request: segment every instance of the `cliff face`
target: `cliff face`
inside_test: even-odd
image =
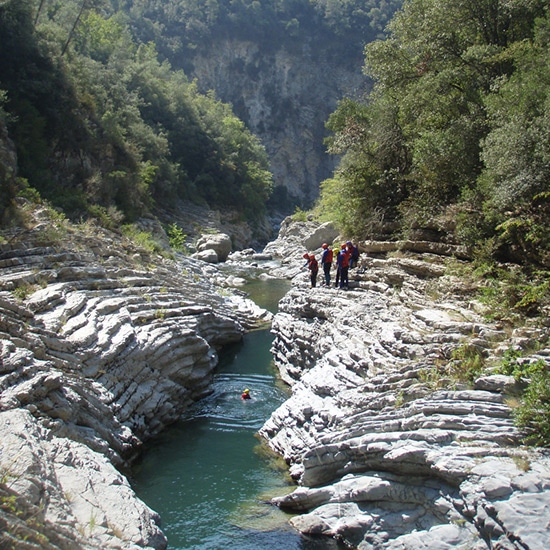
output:
[[[328,55],[326,50],[320,53],[308,42],[290,48],[282,44],[276,49],[265,50],[259,43],[232,38],[220,38],[212,41],[209,47],[198,50],[192,61],[193,66],[192,77],[197,78],[199,87],[204,91],[214,89],[221,100],[232,104],[236,113],[262,141],[270,157],[275,186],[284,188],[303,205],[310,206],[318,195],[320,182],[331,175],[335,165],[335,159],[326,154],[323,139],[327,134],[324,126],[328,117],[335,109],[338,101],[346,96],[356,96],[366,90],[367,82],[361,71],[363,59],[359,52],[355,55]]]
[[[175,261],[135,246],[132,242],[93,226],[75,227],[42,211],[27,220],[27,229],[15,228],[0,233],[0,486],[0,503],[13,500],[12,508],[0,507],[0,546],[17,546],[22,537],[61,542],[43,548],[164,548],[167,542],[158,525],[160,518],[136,497],[126,479],[117,470],[136,454],[142,442],[173,422],[189,404],[206,394],[217,359],[217,350],[226,343],[239,341],[246,329],[270,319],[270,314],[227,290],[221,291],[222,278],[212,266],[186,258]],[[33,523],[20,520],[23,515],[36,519]]]

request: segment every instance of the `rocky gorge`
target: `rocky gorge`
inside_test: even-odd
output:
[[[548,326],[536,324],[515,328],[488,321],[465,281],[451,274],[445,263],[450,254],[457,262],[468,255],[458,247],[416,242],[387,243],[361,242],[361,265],[351,273],[349,290],[321,287],[311,289],[301,263],[304,251],[317,251],[323,242],[338,242],[338,231],[330,224],[284,221],[278,238],[257,255],[253,250],[229,253],[226,262],[251,267],[271,257],[269,276],[292,279],[293,286],[273,316],[227,286],[229,278],[214,265],[189,257],[168,258],[95,226],[72,227],[39,212],[30,228],[5,230],[0,251],[0,468],[0,519],[3,546],[23,548],[164,548],[167,544],[158,515],[137,498],[124,473],[144,442],[178,418],[188,405],[206,395],[221,346],[239,340],[246,331],[272,322],[274,359],[282,379],[291,386],[292,395],[263,426],[259,434],[271,449],[284,457],[298,486],[288,495],[272,499],[274,504],[293,513],[290,523],[301,533],[335,538],[349,548],[545,548],[549,545],[550,459],[546,451],[525,447],[511,415],[522,382],[490,371],[509,348],[523,349],[526,361],[550,361]],[[465,352],[474,349],[488,368],[469,383],[453,376]]]
[[[323,241],[332,242],[336,234],[330,223],[323,226],[305,223],[283,225],[279,239],[265,249],[283,260],[294,274],[294,287],[282,300],[273,322],[275,362],[283,379],[292,386],[292,397],[272,415],[260,432],[272,449],[284,456],[299,486],[292,494],[274,499],[275,504],[298,515],[289,520],[301,533],[334,537],[350,548],[369,549],[516,548],[542,549],[550,546],[550,458],[547,451],[524,447],[511,413],[522,385],[515,378],[495,373],[508,349],[522,350],[524,361],[542,361],[550,367],[549,327],[547,322],[515,328],[488,321],[468,285],[445,267],[445,259],[452,255],[455,262],[467,255],[460,247],[433,243],[360,243],[363,254],[358,267],[351,272],[349,290],[310,287],[306,275],[300,272],[301,252],[318,250]],[[484,369],[467,380],[455,376],[465,362],[467,349],[483,358]]]
[[[183,257],[176,260],[136,245],[131,241],[92,225],[80,229],[54,217],[46,209],[34,213],[32,223],[2,232],[0,252],[0,544],[2,548],[164,548],[167,542],[158,515],[137,498],[123,472],[145,442],[177,419],[190,404],[207,394],[220,347],[240,340],[245,331],[269,323],[271,315],[240,294],[223,287],[221,274],[206,262]]]

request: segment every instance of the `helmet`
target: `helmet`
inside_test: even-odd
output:
[[[247,394],[251,392],[250,391],[247,387],[247,389],[244,389],[243,393]]]
[[[347,241],[346,245],[347,244],[349,246],[353,245],[352,244],[352,242],[351,241]]]
[[[344,242],[341,246],[342,249],[346,248],[347,244],[345,243]]]
[[[308,253],[304,253],[303,256],[304,259],[309,259],[309,255]]]
[[[323,250],[324,249],[328,248],[328,244],[327,243],[323,243],[322,246]]]
[[[314,254],[310,254],[309,257],[310,260],[315,259],[315,255]]]

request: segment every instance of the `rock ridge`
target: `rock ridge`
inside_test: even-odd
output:
[[[23,545],[23,537],[52,548],[165,548],[167,540],[160,528],[160,517],[137,498],[122,472],[143,443],[179,417],[188,405],[207,394],[220,347],[241,339],[245,331],[270,323],[272,316],[239,293],[224,287],[225,276],[212,266],[182,256],[174,260],[136,246],[128,240],[94,226],[75,227],[67,223],[44,221],[25,231],[15,229],[4,232],[0,249],[0,462],[3,498],[17,500],[16,510],[36,510],[36,526],[22,525],[15,514],[0,510],[1,544]]]
[[[350,272],[350,290],[309,286],[306,273],[300,269],[302,252],[321,251],[311,247],[311,235],[321,230],[318,223],[283,224],[284,235],[267,247],[274,256],[282,259],[282,269],[293,276],[293,288],[281,301],[271,329],[275,335],[272,352],[282,379],[292,387],[292,395],[269,419],[259,432],[271,448],[284,457],[298,486],[292,494],[274,499],[273,503],[296,514],[289,522],[303,534],[332,536],[349,548],[368,549],[515,548],[547,548],[550,544],[550,458],[547,450],[522,447],[520,434],[513,421],[510,404],[520,390],[514,378],[490,373],[465,380],[453,377],[453,369],[460,369],[460,350],[475,349],[488,366],[498,364],[507,349],[539,349],[531,359],[544,361],[550,368],[549,329],[532,325],[514,329],[486,321],[480,304],[473,300],[469,289],[459,279],[447,274],[443,259],[453,250],[409,243],[396,254],[396,246],[360,242],[363,253],[359,267]],[[381,252],[386,249],[395,251],[391,257]],[[366,254],[367,249],[376,251],[376,258]]]

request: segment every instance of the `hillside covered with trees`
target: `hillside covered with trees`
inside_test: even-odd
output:
[[[388,37],[365,46],[365,72],[376,82],[367,102],[343,100],[327,123],[334,135],[327,141],[330,152],[344,156],[334,177],[324,182],[318,209],[325,217],[337,219],[347,234],[375,237],[389,233],[394,236],[453,239],[472,248],[479,257],[493,258],[546,269],[550,266],[550,27],[547,2],[540,0],[452,0],[408,0],[390,23]]]
[[[17,154],[18,183],[4,184],[2,206],[6,207],[21,186],[28,185],[74,218],[92,216],[110,224],[110,219],[132,221],[152,207],[182,198],[215,208],[222,206],[240,211],[243,218],[256,219],[264,215],[266,202],[272,191],[273,181],[265,148],[236,115],[231,106],[220,101],[217,92],[191,80],[194,52],[208,52],[214,38],[228,35],[257,42],[264,53],[283,45],[291,49],[306,46],[321,57],[328,54],[343,60],[353,52],[356,57],[366,43],[378,37],[402,0],[375,1],[351,0],[278,0],[270,2],[215,0],[21,0],[5,0],[0,5],[0,104],[2,125]]]
[[[265,150],[259,141],[215,94],[200,94],[182,71],[174,70],[167,61],[160,62],[154,43],[141,43],[133,38],[125,15],[108,2],[85,0],[69,0],[62,2],[25,0],[1,2],[0,7],[0,122],[17,155],[17,169],[6,169],[2,184],[2,208],[9,207],[14,196],[27,186],[74,218],[93,216],[108,225],[134,220],[156,204],[168,204],[175,199],[182,198],[213,207],[232,207],[252,222],[263,214],[273,184]]]
[[[9,207],[15,195],[28,186],[75,218],[93,216],[108,224],[134,220],[155,205],[169,204],[179,197],[216,208],[229,206],[251,221],[263,215],[273,186],[266,150],[228,106],[217,99],[215,93],[199,93],[198,86],[183,71],[193,49],[206,47],[213,36],[237,30],[262,37],[265,49],[283,40],[291,44],[315,27],[315,40],[339,44],[337,55],[365,43],[365,71],[375,86],[365,101],[344,98],[326,124],[332,135],[327,141],[328,150],[341,160],[334,176],[323,182],[317,210],[323,218],[336,220],[344,233],[358,238],[409,237],[451,240],[468,246],[480,258],[510,261],[527,266],[536,279],[550,264],[549,200],[550,192],[549,88],[550,26],[547,3],[542,0],[406,1],[390,22],[383,37],[382,28],[401,2],[345,0],[277,0],[266,2],[215,0],[187,1],[129,0],[8,0],[0,3],[0,125],[4,144],[11,144],[17,155],[17,170],[3,166],[1,207]]]
[[[326,43],[330,44],[332,50],[329,54],[335,56],[349,54],[353,55],[358,45],[364,45],[382,36],[385,27],[393,14],[402,4],[402,0],[271,0],[267,2],[251,0],[123,0],[117,3],[123,11],[128,14],[134,33],[143,41],[153,40],[158,46],[160,53],[176,67],[191,70],[194,50],[205,47],[220,35],[238,35],[249,40],[258,40],[264,52],[279,47],[283,42],[288,47],[297,46],[305,40],[311,40],[310,47],[323,55],[327,54]]]

